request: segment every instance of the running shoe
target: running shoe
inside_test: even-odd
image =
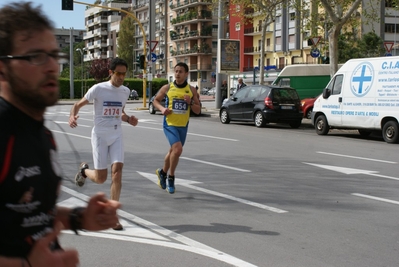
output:
[[[175,192],[175,187],[174,182],[175,178],[173,177],[168,177],[167,182],[166,190],[171,194],[174,194]]]
[[[116,231],[120,231],[123,230],[123,226],[118,222],[115,227],[111,228]]]
[[[158,177],[158,185],[161,189],[165,189],[166,187],[166,175],[162,174],[161,170],[163,169],[160,168],[156,170],[156,173]]]
[[[88,164],[86,162],[82,162],[79,167],[79,171],[75,176],[75,184],[80,187],[82,187],[85,183],[86,178],[83,173],[84,170],[89,168]]]

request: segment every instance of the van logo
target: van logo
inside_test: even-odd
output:
[[[369,63],[365,62],[358,65],[354,70],[352,74],[350,87],[352,92],[355,96],[362,97],[366,95],[370,90],[374,80],[374,75],[373,77],[374,71],[373,66]]]

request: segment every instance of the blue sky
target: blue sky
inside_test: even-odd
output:
[[[56,28],[60,28],[64,27],[64,28],[68,29],[72,27],[75,29],[85,29],[84,20],[84,12],[87,6],[83,5],[74,3],[74,11],[67,11],[61,10],[61,0],[27,0],[34,3],[34,5],[42,5],[42,9],[47,16],[52,20]],[[22,0],[0,0],[0,8],[6,4],[13,2],[19,2]],[[79,2],[93,3],[95,0],[84,0]]]

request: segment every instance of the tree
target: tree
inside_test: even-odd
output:
[[[134,38],[135,33],[134,29],[134,22],[135,22],[133,18],[129,16],[125,16],[122,20],[120,24],[120,29],[118,39],[118,57],[119,57],[125,60],[128,64],[128,68],[133,71],[135,61],[136,61],[134,53],[134,49],[135,45]]]
[[[84,45],[84,41],[83,41],[79,43],[74,43],[73,48],[73,59],[74,67],[73,65],[74,73],[74,77],[77,78],[81,79],[82,74],[81,69],[82,58],[81,53],[75,50],[79,48],[83,51]],[[70,69],[69,62],[68,64],[64,64],[63,69],[60,75],[60,77],[67,78],[69,78]],[[61,52],[67,54],[69,59],[70,51],[70,46],[66,46],[61,49]]]
[[[328,30],[329,46],[329,50],[330,64],[331,68],[330,73],[331,77],[335,74],[338,69],[338,39],[342,28],[348,21],[357,10],[361,4],[362,0],[337,0],[333,1],[329,0],[319,0],[329,18],[332,22],[332,27]]]
[[[104,81],[105,79],[109,77],[109,60],[98,59],[94,59],[92,62],[91,67],[89,71],[90,75],[98,82]]]
[[[362,57],[378,57],[383,55],[385,51],[383,47],[383,43],[384,43],[383,39],[373,32],[370,32],[362,36],[362,38],[359,43],[359,48],[362,54]]]

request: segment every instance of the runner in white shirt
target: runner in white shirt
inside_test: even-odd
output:
[[[122,59],[116,58],[111,61],[109,70],[110,80],[92,86],[81,100],[74,104],[70,111],[69,124],[72,128],[77,127],[78,111],[84,106],[90,102],[94,102],[94,126],[92,130],[92,146],[94,169],[89,169],[87,162],[82,162],[79,167],[79,171],[75,177],[75,183],[82,188],[87,178],[98,184],[104,183],[107,179],[108,173],[107,171],[108,155],[111,160],[111,172],[112,178],[110,199],[119,201],[122,184],[122,171],[124,160],[123,136],[121,128],[121,122],[124,121],[136,127],[138,120],[136,117],[127,115],[124,110],[125,105],[130,93],[129,89],[123,85],[124,80],[127,70],[127,63]],[[122,230],[123,226],[118,222],[113,230]]]

